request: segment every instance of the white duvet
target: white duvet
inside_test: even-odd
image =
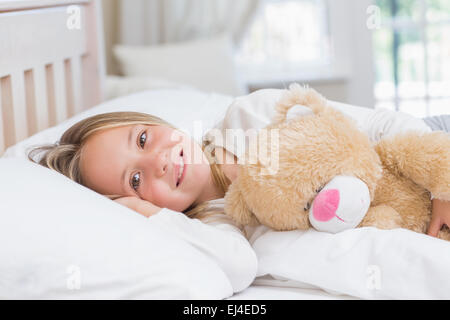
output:
[[[259,227],[261,230],[252,245],[258,259],[258,268],[256,284],[298,287],[302,288],[317,287],[334,294],[343,294],[367,299],[450,299],[450,243],[446,241],[402,229],[385,231],[372,228],[359,228],[336,234],[318,232],[314,230],[302,231],[277,232],[264,227]]]

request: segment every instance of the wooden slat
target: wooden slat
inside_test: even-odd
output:
[[[54,69],[52,64],[49,64],[45,66],[45,77],[47,101],[48,109],[49,125],[52,126],[57,125],[56,107],[54,77]]]
[[[33,73],[33,70],[28,70],[24,72],[25,90],[25,97],[26,107],[27,119],[28,135],[32,135],[37,132],[36,108],[35,85]]]
[[[73,84],[72,65],[70,59],[66,59],[65,61],[64,59],[64,68],[65,80],[66,90],[67,112],[67,116],[70,117],[74,115],[75,114],[74,109],[74,99]]]
[[[75,56],[70,59],[72,87],[73,101],[73,108],[74,114],[80,113],[83,109],[83,103],[82,96],[83,98],[82,81],[82,73],[81,56]]]
[[[55,96],[56,118],[57,124],[67,119],[67,109],[66,86],[65,82],[64,61],[57,61],[53,63],[54,79],[54,84],[55,88],[54,90]]]
[[[28,124],[26,108],[25,87],[24,72],[16,72],[11,75],[12,96],[13,116],[16,143],[28,137]]]
[[[11,84],[11,76],[0,78],[1,95],[0,100],[1,98],[2,114],[3,120],[4,146],[6,148],[11,145],[15,143],[16,140],[14,126],[13,103],[12,91]]]
[[[45,66],[41,65],[42,66],[36,66],[33,70],[34,81],[35,93],[36,117],[37,131],[43,130],[49,127],[49,114],[47,93],[46,82],[46,77]]]
[[[6,140],[5,142],[6,135],[3,123],[4,123],[3,111],[4,109],[3,105],[2,92],[2,79],[0,79],[0,155],[3,153],[6,148]]]
[[[81,61],[81,57],[73,57],[64,61],[65,75],[65,79],[67,99],[67,116],[70,117],[82,111],[82,90]]]

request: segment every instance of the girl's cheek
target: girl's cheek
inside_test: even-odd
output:
[[[156,205],[162,207],[168,205],[168,195],[172,192],[173,192],[168,185],[164,183],[160,183],[158,186],[158,184],[152,185],[151,194],[151,202]]]

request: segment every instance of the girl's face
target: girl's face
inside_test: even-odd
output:
[[[214,185],[211,174],[209,163],[199,144],[182,132],[163,125],[132,125],[103,130],[96,133],[87,140],[81,151],[80,166],[83,183],[88,187],[102,194],[108,195],[135,196],[148,201],[159,207],[180,211],[187,209],[193,203],[197,204],[203,201],[214,198],[217,189]]]

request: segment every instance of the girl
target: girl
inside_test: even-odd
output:
[[[116,112],[96,115],[78,122],[65,132],[57,144],[35,148],[28,156],[33,161],[36,154],[42,155],[36,162],[61,173],[73,180],[102,194],[148,217],[165,208],[185,213],[189,217],[202,219],[207,222],[214,212],[223,212],[223,199],[228,187],[238,174],[239,156],[245,151],[235,145],[233,150],[226,149],[221,141],[216,141],[212,135],[206,134],[201,145],[162,119],[146,114],[131,112]],[[285,91],[273,89],[263,89],[237,99],[229,106],[225,118],[216,128],[223,132],[227,129],[260,129],[269,124],[274,105]],[[423,121],[408,115],[387,110],[373,110],[346,105],[330,101],[330,105],[355,119],[360,128],[368,133],[370,138],[375,141],[385,136],[412,129],[427,132],[432,131]],[[450,225],[450,203],[434,199],[432,220],[427,233],[436,237],[443,224]]]

